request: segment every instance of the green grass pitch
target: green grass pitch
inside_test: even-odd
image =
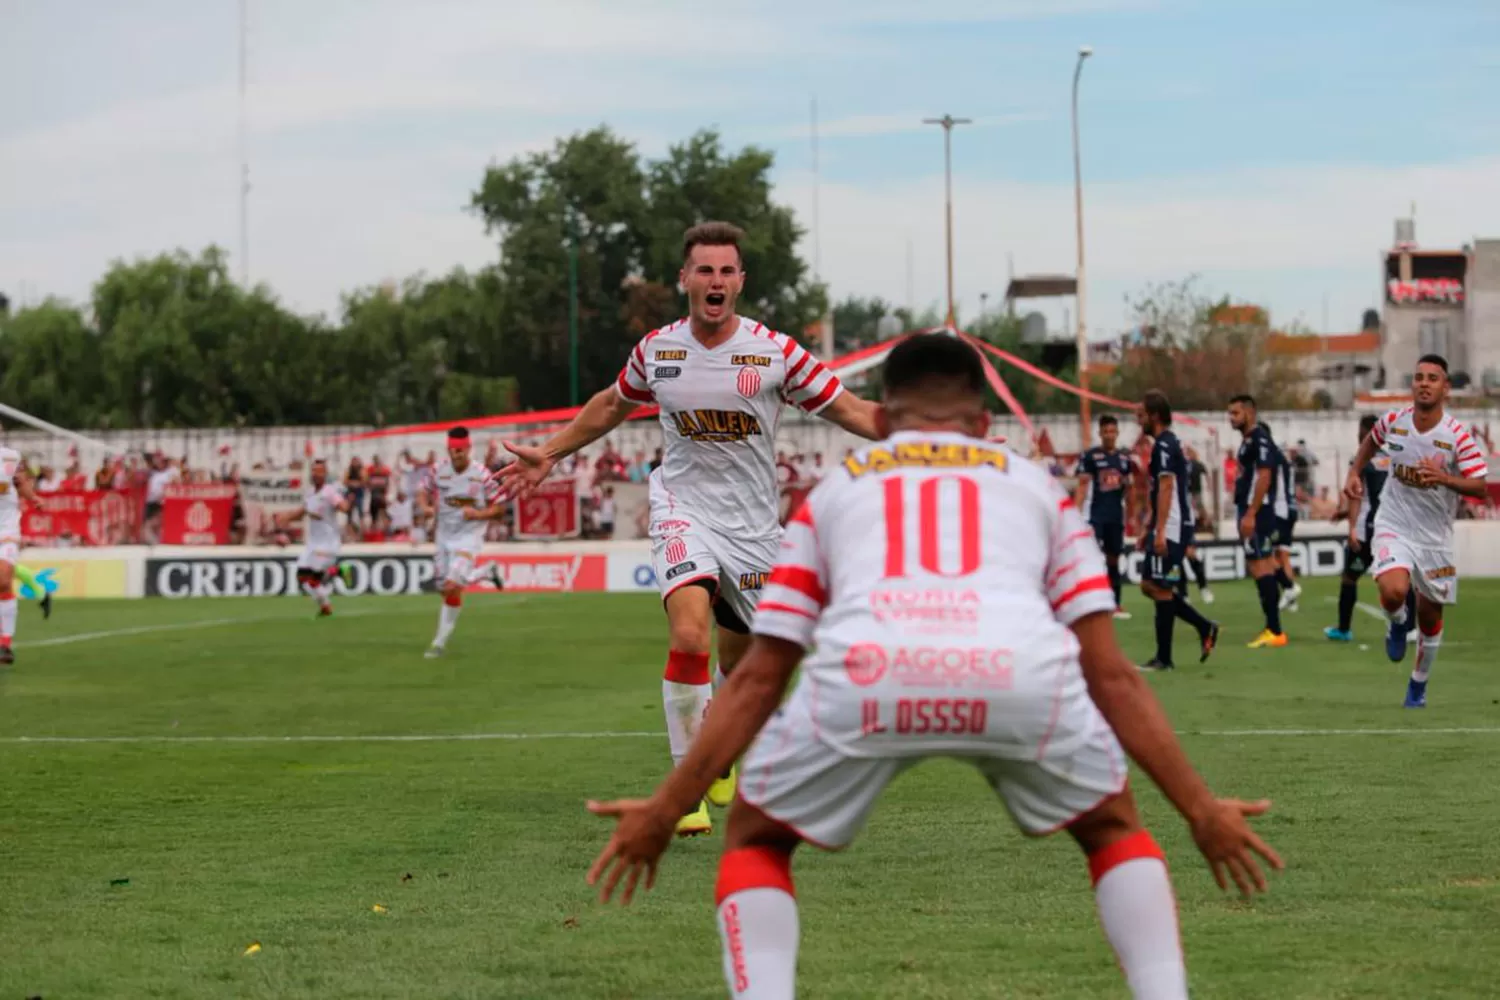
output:
[[[0,673],[0,998],[587,998],[677,1000],[724,995],[711,901],[719,835],[673,847],[656,890],[629,910],[599,908],[582,877],[608,830],[583,810],[585,798],[646,793],[668,764],[658,691],[666,628],[652,596],[519,596],[471,600],[443,661],[421,658],[438,616],[436,598],[346,600],[333,620],[313,621],[310,601],[60,602],[50,622],[23,608],[16,666]],[[1200,668],[1181,628],[1177,673],[1152,679],[1191,755],[1220,793],[1273,798],[1275,811],[1258,825],[1289,861],[1269,896],[1249,905],[1219,894],[1175,814],[1139,779],[1136,792],[1172,867],[1195,996],[1233,998],[1495,997],[1500,918],[1500,673],[1494,661],[1500,582],[1464,581],[1463,604],[1453,611],[1424,712],[1401,709],[1406,670],[1385,662],[1377,620],[1357,613],[1358,648],[1325,642],[1336,582],[1314,581],[1287,626],[1294,642],[1284,650],[1246,651],[1256,624],[1250,584],[1221,584],[1212,612],[1225,623],[1222,649]],[[802,917],[801,995],[810,998],[1088,998],[1126,995],[1095,920],[1085,866],[1067,837],[1026,842],[968,768],[936,761],[894,784],[859,844],[839,856],[803,853],[796,868]],[[1143,659],[1151,653],[1147,615],[1123,625],[1126,648]],[[358,737],[491,735],[487,738],[373,741]]]

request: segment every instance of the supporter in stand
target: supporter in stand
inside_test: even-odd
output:
[[[348,519],[350,528],[356,528],[363,524],[364,516],[364,505],[368,484],[367,476],[362,461],[357,455],[351,458],[344,479],[344,488],[350,503]]]
[[[383,519],[388,501],[388,495],[392,478],[392,470],[384,464],[381,457],[377,454],[373,458],[372,462],[367,471],[367,478],[369,493],[369,520],[371,525],[378,525]]]

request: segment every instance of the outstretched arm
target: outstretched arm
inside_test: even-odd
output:
[[[497,474],[507,494],[513,496],[523,493],[543,481],[552,470],[557,460],[578,451],[611,431],[626,419],[640,404],[625,397],[613,386],[595,394],[569,424],[538,448],[503,440],[503,446],[517,458]]]
[[[880,408],[879,404],[859,397],[848,391],[843,391],[819,413],[819,416],[856,435],[869,440],[880,440],[883,436],[878,429],[876,415]]]

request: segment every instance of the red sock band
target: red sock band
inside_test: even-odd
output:
[[[12,587],[8,586],[0,589],[0,601],[10,600],[14,599],[14,591]]]
[[[1443,624],[1440,619],[1430,631],[1428,627],[1419,623],[1419,631],[1421,635],[1429,638],[1440,634],[1443,629]]]
[[[1089,868],[1092,883],[1096,885],[1105,874],[1115,867],[1128,861],[1145,858],[1152,858],[1160,860],[1165,864],[1165,856],[1149,831],[1143,829],[1103,848],[1088,857]]]
[[[715,889],[715,904],[722,903],[725,898],[738,892],[758,888],[778,889],[796,897],[790,870],[790,855],[767,847],[747,847],[728,851],[721,858]]]
[[[444,595],[444,604],[450,607],[460,607],[462,603],[462,593],[451,593]]]
[[[698,686],[711,684],[709,665],[711,657],[706,653],[688,653],[670,650],[664,673],[664,679],[670,682]]]

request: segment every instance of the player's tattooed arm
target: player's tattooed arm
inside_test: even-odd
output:
[[[1154,693],[1117,644],[1110,612],[1096,612],[1080,619],[1071,626],[1079,641],[1081,666],[1092,699],[1131,758],[1136,761],[1189,824],[1193,836],[1222,889],[1231,878],[1246,897],[1255,889],[1265,891],[1267,883],[1254,854],[1277,869],[1284,867],[1279,855],[1251,830],[1245,817],[1260,815],[1270,809],[1270,801],[1244,802],[1233,799],[1217,799],[1188,759]]]
[[[861,398],[849,391],[844,391],[817,414],[851,433],[869,440],[881,440],[884,436],[879,429],[876,415],[881,407],[878,403]]]

